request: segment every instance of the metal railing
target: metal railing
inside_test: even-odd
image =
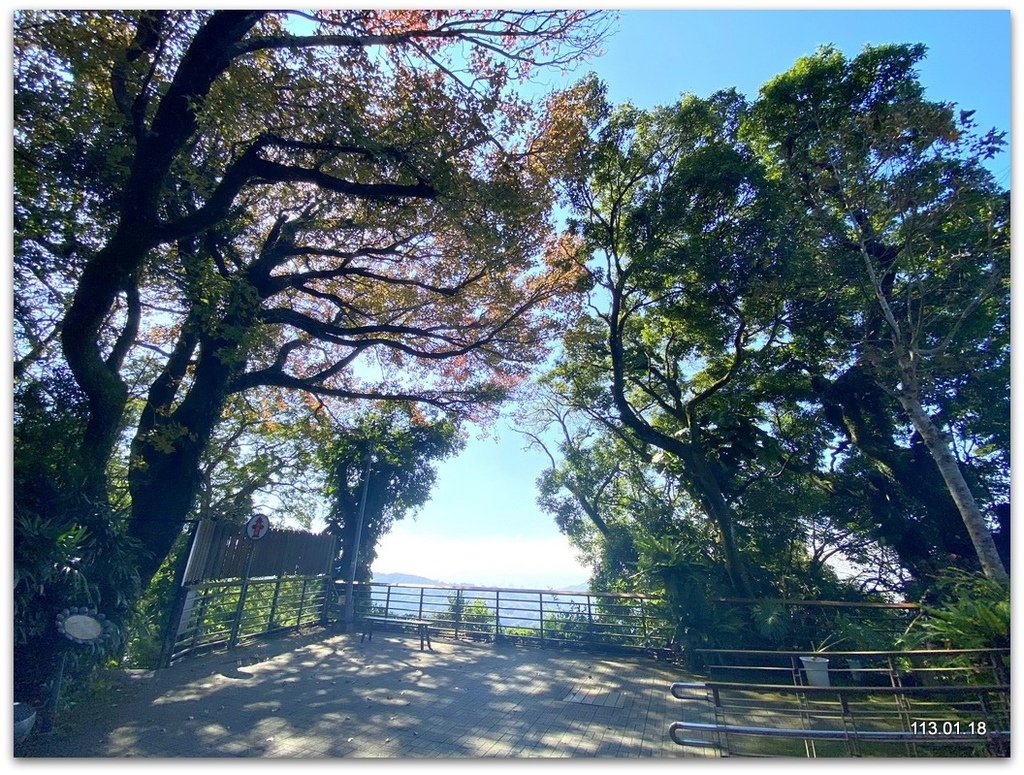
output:
[[[435,634],[456,639],[514,642],[546,646],[566,645],[634,649],[658,648],[667,643],[672,630],[664,613],[662,600],[642,595],[466,586],[448,587],[372,582],[361,586],[356,595],[357,617],[368,615],[430,620]],[[339,597],[343,597],[343,584],[339,584]]]
[[[324,575],[206,581],[187,586],[177,629],[165,663],[172,664],[187,655],[236,646],[270,634],[328,623],[332,602],[326,598],[332,592],[330,579]]]
[[[432,634],[455,639],[603,649],[659,652],[664,649],[674,650],[673,635],[676,627],[662,598],[638,594],[467,586],[441,586],[372,582],[356,584],[353,598],[356,618],[368,615],[430,620]],[[331,580],[326,574],[204,581],[186,586],[176,630],[164,652],[163,665],[170,664],[189,654],[232,647],[259,637],[308,626],[332,626],[344,621],[345,582]],[[841,604],[848,615],[884,616],[899,624],[915,607]],[[830,610],[827,603],[792,602],[786,604],[820,612]],[[719,605],[734,605],[740,601],[722,601]]]
[[[672,723],[668,735],[679,745],[714,749],[722,756],[795,756],[801,751],[808,756],[1009,756],[1010,696],[1009,649],[997,649],[824,652],[837,666],[829,665],[828,680],[815,680],[800,667],[801,653],[715,649],[701,651],[710,658],[711,675],[721,670],[724,680],[673,683],[669,693],[688,704],[684,711],[690,718]]]

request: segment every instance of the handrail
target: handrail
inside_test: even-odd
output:
[[[449,592],[457,591],[504,592],[534,594],[540,593],[553,596],[603,597],[618,598],[634,600],[661,600],[658,597],[641,593],[591,591],[585,590],[569,590],[565,589],[505,587],[464,585],[436,585],[405,582],[383,582],[371,581],[362,583],[372,586],[417,589],[428,589]]]
[[[486,587],[469,585],[447,586],[401,582],[371,582],[362,582],[361,606],[369,612],[390,615],[408,614],[431,620],[436,632],[443,636],[559,646],[567,645],[646,650],[659,648],[669,640],[672,626],[659,610],[662,600],[649,595],[568,590]]]
[[[844,608],[902,610],[916,610],[920,608],[919,604],[911,602],[872,602],[788,599],[784,598],[768,598],[773,602],[777,602],[785,605],[797,607],[797,606],[831,608]],[[724,598],[712,598],[710,602],[742,604],[763,604],[766,599],[750,598],[738,598],[726,597]]]
[[[921,733],[910,731],[857,729],[832,730],[757,726],[676,721],[669,726],[669,734],[674,743],[681,745],[691,745],[700,741],[681,740],[676,737],[676,733],[683,730],[688,731],[719,732],[724,730],[732,734],[746,734],[759,736],[837,741],[856,739],[864,741],[880,742],[949,743],[979,742],[992,739],[1009,739],[1011,732],[1007,730],[992,730],[982,734],[966,732],[951,732],[925,738]]]
[[[959,694],[970,695],[989,692],[1010,692],[1010,684],[943,685],[937,686],[823,686],[784,684],[767,684],[731,682],[707,681],[705,682],[675,682],[670,687],[671,694],[678,699],[692,699],[687,696],[680,696],[676,690],[691,690],[704,689],[727,691],[770,692],[780,694],[805,694],[811,696],[838,695],[938,695]]]
[[[701,654],[727,654],[743,656],[805,656],[812,653],[818,653],[831,656],[935,656],[1004,653],[1010,653],[1008,648],[936,649],[882,650],[858,651],[851,651],[831,650],[819,652],[813,652],[809,649],[801,650],[762,650],[697,648],[693,652]]]
[[[670,684],[670,695],[679,700],[701,703],[714,718],[711,722],[679,721],[668,730],[673,741],[679,745],[710,746],[734,754],[749,748],[753,742],[729,742],[731,736],[802,739],[808,756],[816,756],[815,741],[844,742],[848,755],[864,755],[858,743],[903,743],[910,755],[919,755],[931,745],[967,744],[973,755],[1008,756],[1010,691],[1009,670],[999,658],[1010,651],[1004,648],[978,649],[919,649],[908,651],[826,652],[826,657],[839,654],[888,660],[891,681],[878,685],[856,682],[820,686],[805,684],[794,671],[790,683],[750,682],[731,680],[682,681]],[[893,672],[896,657],[907,657],[910,663],[939,664],[940,682],[923,681],[904,686],[904,677]],[[739,663],[745,655],[761,658],[768,655],[794,660],[808,652],[713,649],[700,649],[702,653],[733,655]],[[713,733],[713,740],[683,739],[682,732],[692,733]],[[767,669],[757,665],[731,665],[726,667],[757,671]]]

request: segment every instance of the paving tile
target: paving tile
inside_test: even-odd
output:
[[[702,755],[673,744],[667,734],[670,722],[684,719],[685,704],[670,698],[669,687],[673,681],[693,680],[679,668],[639,656],[606,658],[596,653],[437,639],[432,653],[420,653],[415,638],[379,635],[363,645],[356,636],[314,630],[230,653],[207,654],[158,671],[129,671],[120,676],[124,688],[116,706],[89,709],[89,723],[59,723],[52,734],[31,737],[14,752],[17,757],[110,758],[114,757],[403,758],[448,758],[681,757]]]

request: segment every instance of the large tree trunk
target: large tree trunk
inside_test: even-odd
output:
[[[967,559],[974,555],[974,549],[958,509],[930,454],[917,436],[909,449],[895,443],[897,409],[864,363],[852,366],[832,381],[818,375],[811,380],[815,394],[823,406],[827,422],[846,437],[878,473],[865,482],[878,496],[871,499],[872,515],[876,521],[875,535],[889,544],[899,555],[901,563],[918,578],[929,577],[948,564],[947,557],[953,555]],[[900,503],[905,500],[915,503],[910,514]],[[899,497],[889,489],[894,485],[899,488]],[[916,519],[919,513],[927,514],[927,519]]]
[[[62,351],[73,376],[87,399],[89,412],[79,457],[86,480],[82,484],[83,494],[96,504],[107,502],[107,469],[119,437],[129,394],[128,388],[120,375],[121,361],[126,351],[125,341],[134,338],[135,332],[130,324],[121,332],[119,345],[106,357],[100,349],[101,330],[116,304],[118,294],[124,291],[134,295],[131,277],[133,271],[151,245],[134,234],[130,226],[122,230],[85,266],[71,305],[62,323],[61,332]]]
[[[693,448],[693,445],[685,445],[680,451],[680,456],[691,478],[704,511],[714,521],[718,532],[727,574],[737,593],[744,597],[755,597],[754,591],[751,586],[742,555],[737,545],[735,532],[736,516],[734,509],[727,501],[716,478],[711,470],[708,462],[702,451]]]
[[[174,81],[159,102],[149,129],[136,127],[138,143],[128,181],[120,199],[123,203],[117,228],[107,245],[87,262],[61,327],[62,349],[73,376],[87,398],[90,412],[80,454],[88,480],[82,484],[84,494],[95,502],[107,503],[106,471],[121,430],[129,390],[120,376],[121,361],[130,342],[119,341],[112,354],[101,353],[101,331],[115,308],[119,293],[134,293],[134,277],[149,251],[162,240],[159,234],[159,199],[167,173],[177,152],[192,138],[200,108],[212,85],[234,56],[233,44],[242,39],[266,12],[218,11],[200,30],[183,58]],[[127,328],[121,338],[132,335]]]
[[[983,570],[986,576],[1001,583],[1009,583],[1009,577],[1000,558],[992,535],[954,456],[941,433],[916,397],[901,390],[899,400],[930,452],[959,510],[974,547]]]
[[[171,549],[195,502],[201,482],[200,462],[230,390],[230,379],[245,365],[233,356],[239,348],[238,342],[209,336],[198,342],[199,358],[195,368],[194,380],[185,398],[171,411],[176,383],[174,368],[165,369],[163,378],[154,382],[133,442],[129,481],[132,504],[128,533],[141,542],[145,556],[141,558],[139,571],[143,586],[147,585]],[[196,343],[185,330],[168,366],[185,361]]]
[[[687,443],[654,429],[641,417],[635,413],[626,395],[624,368],[624,348],[617,324],[619,317],[619,298],[613,293],[611,321],[609,328],[609,344],[612,367],[612,385],[613,401],[623,423],[644,442],[675,456],[683,463],[699,502],[706,515],[716,525],[726,571],[734,590],[742,597],[754,597],[741,553],[735,542],[735,513],[725,498],[720,485],[699,445],[699,429],[691,428],[691,442]]]
[[[890,302],[890,293],[883,277],[893,274],[880,275],[865,242],[861,239],[861,252],[864,266],[892,342],[891,356],[899,368],[899,387],[896,391],[896,397],[933,458],[953,500],[956,504],[968,533],[985,576],[1002,583],[1008,583],[1009,578],[995,545],[992,535],[954,456],[942,434],[933,422],[921,403],[920,358],[913,345],[906,343],[900,321]],[[878,355],[870,355],[870,361],[876,360]]]

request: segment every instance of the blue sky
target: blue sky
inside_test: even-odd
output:
[[[566,79],[571,82],[590,68],[608,84],[610,100],[647,108],[676,101],[683,92],[703,96],[731,86],[753,99],[763,83],[824,44],[833,44],[850,57],[869,44],[924,42],[929,55],[918,70],[929,99],[954,102],[974,111],[979,127],[1010,130],[1010,6],[989,5],[990,10],[942,10],[942,4],[908,4],[903,8],[934,8],[941,10],[685,10],[624,10],[615,33],[605,44],[603,55]],[[485,585],[559,588],[583,582],[589,577],[550,518],[536,507],[534,483],[547,461],[541,453],[523,451],[525,441],[500,422],[493,430],[496,437],[472,440],[460,457],[442,464],[432,499],[415,520],[406,519],[381,541],[374,573],[405,572],[439,580]],[[1003,185],[1010,186],[1009,152],[992,167]]]

